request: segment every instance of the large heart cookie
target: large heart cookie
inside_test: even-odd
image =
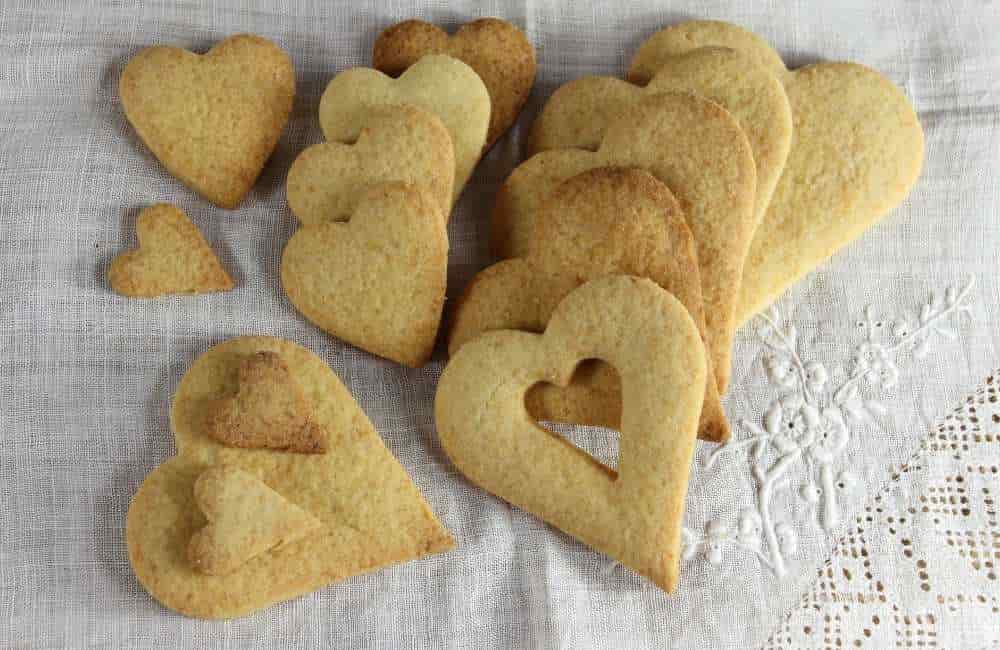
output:
[[[912,106],[899,88],[874,70],[854,63],[822,63],[788,71],[777,54],[764,40],[733,24],[710,21],[691,21],[661,30],[643,44],[630,65],[629,80],[646,84],[671,58],[702,46],[721,46],[736,49],[772,70],[783,82],[793,114],[794,140],[783,173],[764,218],[753,239],[745,268],[737,317],[741,323],[773,302],[785,289],[863,233],[904,199],[920,174],[924,151],[923,131]]]
[[[422,58],[396,80],[370,68],[354,68],[340,73],[328,85],[322,96],[319,109],[320,124],[327,141],[351,143],[357,140],[374,107],[383,105],[412,104],[437,116],[448,130],[454,150],[455,166],[453,196],[457,198],[470,176],[483,150],[490,118],[490,101],[488,92],[479,76],[466,64],[449,56],[429,55]]]
[[[227,208],[234,208],[250,190],[275,147],[291,111],[295,90],[295,76],[291,60],[285,51],[273,43],[259,36],[243,34],[224,39],[203,56],[179,48],[159,46],[144,50],[129,61],[121,76],[119,91],[125,114],[145,143],[171,174],[215,204]]]
[[[370,352],[413,367],[420,366],[428,360],[432,351],[443,308],[447,277],[448,239],[440,209],[436,201],[422,186],[393,182],[373,187],[362,196],[349,222],[325,222],[299,229],[285,247],[281,263],[281,283],[292,304],[307,318],[325,331]]]
[[[585,170],[603,166],[634,166],[646,169],[666,185],[680,202],[696,242],[711,358],[720,392],[724,392],[729,380],[734,314],[744,260],[754,225],[755,166],[749,142],[734,117],[716,103],[690,93],[661,93],[643,99],[624,110],[618,120],[608,127],[598,150],[564,149],[541,152],[515,168],[498,194],[493,215],[493,242],[500,257],[523,257],[531,249],[533,218],[542,203],[560,183]]]
[[[320,358],[297,344],[267,336],[232,339],[213,348],[197,359],[179,384],[170,415],[179,454],[153,471],[143,482],[129,508],[126,530],[130,561],[141,584],[162,604],[186,615],[203,618],[233,618],[353,576],[451,548],[453,543],[401,466],[395,460],[346,388]],[[305,455],[265,449],[240,449],[224,445],[206,433],[205,424],[217,401],[236,392],[238,368],[245,359],[263,351],[280,355],[309,399],[314,414],[328,436],[328,453]],[[240,539],[240,530],[218,541],[234,552],[230,573],[222,576],[208,574],[191,562],[191,543],[209,522],[203,513],[204,497],[197,499],[195,484],[205,471],[220,465],[239,469],[257,481],[309,516],[293,516],[297,533],[280,545],[252,544]],[[258,519],[275,519],[257,507]],[[285,521],[297,511],[282,507]],[[310,517],[320,521],[321,529],[308,525]],[[260,526],[259,520],[244,525]]]
[[[536,62],[534,49],[521,30],[506,21],[495,18],[482,18],[461,26],[452,37],[435,25],[419,20],[408,20],[389,27],[378,36],[373,47],[373,67],[391,76],[398,76],[426,54],[445,54],[465,62],[479,75],[488,90],[491,102],[491,114],[485,149],[489,149],[512,125],[526,102],[534,82],[536,71]]]
[[[692,91],[716,102],[732,114],[748,137],[756,165],[757,179],[755,211],[758,223],[762,219],[785,164],[792,140],[792,118],[789,103],[781,83],[771,72],[735,50],[713,47],[699,49],[668,59],[644,88],[612,77],[586,77],[566,83],[554,93],[533,125],[529,147],[532,153],[553,149],[576,147],[594,149],[599,145],[607,129],[627,107],[646,96],[669,91]]]
[[[371,110],[355,144],[323,143],[306,148],[292,164],[287,177],[287,198],[289,207],[303,225],[316,224],[327,220],[344,221],[355,211],[360,198],[373,186],[388,181],[399,181],[425,185],[438,202],[443,215],[450,215],[455,168],[454,155],[448,131],[436,116],[414,106],[378,106]]]
[[[459,470],[484,489],[528,511],[645,576],[669,592],[677,581],[682,514],[707,368],[698,329],[683,305],[652,281],[622,276],[610,276],[587,283],[569,294],[555,310],[543,335],[511,330],[489,332],[461,347],[443,371],[435,399],[435,415],[440,442]],[[597,358],[611,364],[621,376],[623,408],[617,473],[557,436],[539,427],[524,408],[525,394],[533,384],[544,381],[565,385],[581,360]]]
[[[486,331],[512,329],[543,332],[556,306],[570,291],[587,281],[608,275],[624,274],[649,278],[671,293],[687,308],[704,339],[705,319],[694,239],[676,200],[668,188],[646,172],[635,168],[596,168],[569,179],[555,190],[534,218],[535,236],[529,257],[503,261],[478,273],[456,305],[449,344],[452,355],[465,343]],[[558,421],[618,428],[621,420],[621,387],[612,367],[595,361],[564,388],[542,383],[529,391],[526,398],[527,410],[537,420]],[[730,433],[710,365],[698,435],[712,441],[726,441]]]
[[[114,259],[108,269],[108,281],[114,292],[131,297],[154,297],[170,294],[202,293],[233,290],[234,283],[198,229],[180,209],[168,204],[158,204],[142,210],[136,222],[136,232],[139,245],[137,249],[123,253]]]

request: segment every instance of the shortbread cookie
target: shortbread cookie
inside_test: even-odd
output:
[[[370,110],[356,142],[352,144],[334,143],[317,144],[304,150],[292,164],[287,176],[287,198],[290,209],[303,225],[316,224],[326,221],[345,221],[354,212],[360,199],[372,186],[388,181],[400,181],[424,185],[437,201],[444,216],[450,215],[455,165],[450,135],[439,119],[431,113],[411,105],[377,106]]]
[[[631,105],[607,130],[597,152],[576,149],[552,150],[535,155],[513,171],[498,194],[493,216],[493,242],[500,257],[524,257],[530,249],[534,214],[559,183],[583,171],[602,166],[635,166],[647,170],[669,187],[681,205],[695,239],[700,269],[710,355],[720,393],[728,384],[735,309],[743,263],[754,224],[755,165],[748,140],[732,115],[710,100],[688,93],[659,93]]]
[[[295,89],[295,75],[290,57],[277,45],[259,36],[243,34],[226,38],[202,56],[176,47],[157,46],[144,50],[129,61],[120,78],[119,92],[125,114],[142,139],[167,170],[189,187],[220,207],[235,208],[250,190],[275,147],[291,112]]]
[[[357,140],[374,107],[385,105],[412,104],[437,116],[449,131],[454,151],[455,167],[453,194],[456,199],[470,177],[483,149],[490,117],[490,101],[488,92],[479,76],[465,63],[445,55],[429,55],[422,58],[396,80],[378,71],[367,68],[354,68],[342,72],[330,82],[322,96],[319,109],[320,123],[327,141],[349,143]]]
[[[596,149],[609,125],[630,105],[649,95],[669,91],[694,92],[716,102],[732,114],[748,137],[756,165],[757,179],[755,212],[758,223],[762,219],[785,164],[792,140],[792,123],[791,110],[782,85],[776,76],[744,55],[727,48],[710,47],[695,50],[668,59],[644,88],[610,77],[584,77],[561,86],[551,97],[534,123],[529,144],[531,153],[553,149],[574,147]]]
[[[141,584],[162,604],[183,614],[201,618],[235,618],[356,575],[452,548],[453,542],[398,462],[394,459],[346,388],[319,357],[297,344],[270,337],[237,338],[218,345],[197,359],[179,384],[170,415],[179,454],[153,471],[143,482],[129,508],[126,529],[129,559]],[[329,433],[329,453],[307,455],[274,450],[232,448],[216,440],[205,429],[213,405],[237,391],[239,368],[248,357],[268,352],[280,356],[303,391],[320,426]],[[214,497],[206,494],[205,471],[224,473],[215,476]],[[225,575],[208,574],[199,558],[209,558]],[[234,531],[203,532],[212,523],[237,527]],[[238,469],[250,478],[215,469],[221,466]],[[258,529],[267,540],[247,539]]]
[[[305,317],[330,334],[368,351],[412,367],[420,366],[428,360],[432,351],[443,308],[447,277],[448,238],[438,203],[422,186],[393,182],[375,186],[362,195],[349,222],[326,222],[305,227],[296,232],[285,247],[281,263],[281,283],[291,302]]]
[[[486,490],[522,508],[643,575],[669,593],[677,583],[683,509],[705,381],[707,365],[697,327],[682,304],[652,281],[624,276],[610,276],[589,282],[569,294],[555,310],[543,335],[509,330],[488,332],[461,347],[443,371],[434,401],[437,430],[445,451],[463,474]],[[527,390],[538,381],[566,385],[580,361],[596,358],[611,364],[621,376],[623,400],[618,471],[610,469],[565,440],[535,424],[523,405]]]
[[[644,170],[608,167],[586,171],[564,182],[555,190],[534,218],[535,235],[529,257],[503,261],[480,272],[467,288],[454,313],[449,348],[453,355],[463,344],[486,331],[512,329],[543,332],[556,306],[568,293],[586,281],[608,275],[623,274],[649,278],[674,295],[688,309],[704,340],[705,320],[694,240],[678,203],[668,188]],[[592,361],[563,388],[543,383],[532,388],[526,395],[527,410],[535,419],[619,428],[621,419],[621,385],[609,365]],[[730,432],[710,365],[699,429],[700,438],[717,442],[727,440]]]
[[[924,152],[924,136],[914,109],[902,91],[878,72],[854,63],[820,63],[788,71],[777,54],[765,41],[736,25],[710,21],[691,21],[661,30],[643,44],[630,65],[629,80],[645,84],[672,58],[703,46],[728,46],[769,67],[782,81],[792,109],[794,140],[785,168],[763,220],[754,237],[744,272],[737,322],[744,322],[776,299],[787,287],[833,255],[838,249],[853,241],[904,199],[920,175]]]
[[[376,39],[373,50],[373,67],[395,78],[426,54],[445,54],[460,60],[469,65],[484,82],[491,100],[491,114],[485,149],[489,149],[513,124],[528,98],[536,76],[536,62],[534,49],[521,30],[510,23],[496,18],[482,18],[461,26],[452,37],[435,25],[419,20],[407,20],[387,28]]]
[[[180,209],[168,204],[157,204],[141,211],[136,223],[136,231],[139,247],[116,257],[109,267],[107,275],[112,290],[125,296],[150,298],[171,294],[207,293],[232,290],[235,285],[198,229]]]

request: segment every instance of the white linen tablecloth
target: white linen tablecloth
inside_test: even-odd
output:
[[[1000,418],[991,372],[997,365],[1000,226],[1000,3],[976,0],[655,2],[330,2],[52,2],[0,1],[0,647],[615,647],[995,647],[1000,641],[998,606]],[[471,486],[449,463],[435,437],[432,401],[444,354],[421,370],[407,370],[330,339],[298,316],[280,290],[276,264],[295,226],[282,187],[289,164],[304,147],[321,140],[315,111],[324,86],[340,69],[367,64],[377,32],[402,18],[420,17],[451,28],[485,14],[502,16],[520,26],[537,48],[540,74],[529,105],[518,124],[480,164],[450,223],[450,298],[488,262],[488,217],[496,190],[517,163],[530,120],[557,86],[585,74],[621,75],[638,44],[661,26],[694,17],[724,19],[752,29],[774,44],[792,67],[820,60],[854,60],[878,69],[902,87],[917,108],[928,141],[924,173],[910,197],[883,221],[785,294],[770,317],[776,328],[758,319],[739,330],[727,409],[735,429],[733,444],[708,463],[713,447],[700,445],[687,503],[688,557],[673,597],[533,518]],[[166,611],[138,585],[127,560],[123,534],[127,504],[145,475],[175,452],[167,414],[172,393],[191,361],[215,343],[243,333],[282,336],[306,345],[332,365],[459,543],[453,552],[362,576],[234,622],[197,622]],[[122,113],[116,87],[124,63],[144,46],[169,43],[201,51],[227,35],[244,31],[265,35],[289,50],[299,85],[292,118],[270,163],[246,201],[234,212],[216,209],[171,178],[138,140]],[[141,208],[160,200],[175,203],[200,227],[240,285],[229,294],[139,302],[110,293],[103,273],[111,257],[134,244],[134,221]],[[823,420],[834,438],[827,448],[770,447],[758,462],[739,443],[779,425],[794,428],[801,409],[785,366],[797,357],[810,369],[810,382],[858,412],[859,420]],[[613,454],[614,442],[590,430],[573,437],[601,458]],[[755,467],[770,483],[766,506],[758,506]],[[872,367],[872,380],[851,380],[858,358]],[[756,546],[767,522],[777,544]]]

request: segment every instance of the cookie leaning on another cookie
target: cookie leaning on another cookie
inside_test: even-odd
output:
[[[529,257],[502,261],[477,274],[456,304],[448,348],[453,355],[465,343],[487,331],[511,329],[542,333],[558,303],[581,283],[608,275],[624,274],[648,278],[674,295],[688,310],[705,340],[705,319],[694,239],[678,204],[669,189],[650,174],[639,169],[607,167],[586,171],[560,184],[533,219],[535,232]],[[620,382],[609,365],[592,360],[579,369],[565,388],[540,383],[526,393],[526,408],[535,419],[618,428],[621,422],[622,398]],[[698,435],[703,439],[719,442],[728,440],[730,433],[710,364]]]
[[[197,228],[180,209],[168,204],[158,204],[143,210],[136,221],[136,231],[139,247],[118,256],[111,263],[107,275],[112,290],[125,296],[150,298],[171,294],[204,293],[233,290],[234,283]]]
[[[489,93],[491,102],[491,117],[484,151],[489,149],[513,124],[528,98],[536,76],[536,63],[534,49],[521,30],[509,22],[495,18],[482,18],[461,26],[452,37],[437,26],[420,20],[407,20],[387,28],[377,38],[373,47],[373,68],[392,76],[398,76],[426,54],[445,54],[465,62],[481,77]]]
[[[123,71],[119,84],[119,92],[125,114],[143,141],[171,174],[213,203],[224,208],[235,208],[252,187],[276,145],[291,112],[295,89],[295,76],[291,60],[285,51],[267,39],[249,34],[240,34],[223,40],[202,56],[176,47],[156,46],[144,50],[131,59]]]
[[[672,58],[703,46],[732,47],[766,66],[782,81],[793,113],[794,142],[769,207],[751,245],[745,268],[737,317],[743,323],[776,299],[785,289],[863,233],[905,198],[921,173],[924,151],[924,135],[915,111],[901,89],[873,69],[854,63],[820,63],[788,71],[775,51],[764,40],[736,25],[713,21],[689,21],[658,31],[640,47],[630,66],[628,79],[644,85]]]

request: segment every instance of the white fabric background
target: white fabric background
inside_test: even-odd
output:
[[[887,317],[916,310],[929,293],[974,278],[973,318],[962,322],[957,342],[941,342],[927,359],[907,361],[880,424],[856,430],[845,455],[860,481],[843,519],[850,523],[940,419],[996,366],[997,355],[1000,135],[1000,4],[976,1],[814,2],[578,2],[565,6],[535,2],[245,2],[0,2],[0,645],[23,647],[281,647],[322,644],[343,647],[754,647],[767,641],[787,620],[848,527],[826,534],[790,503],[801,546],[788,576],[780,580],[746,555],[728,555],[720,568],[698,560],[686,565],[678,593],[671,598],[535,519],[473,488],[450,466],[435,438],[431,400],[444,357],[416,372],[385,362],[328,338],[298,316],[280,291],[276,270],[281,249],[296,226],[284,202],[283,177],[298,151],[321,139],[315,112],[324,86],[340,69],[370,63],[370,46],[379,30],[403,18],[418,17],[451,27],[481,15],[501,15],[522,27],[538,50],[540,77],[519,125],[482,161],[451,222],[451,298],[488,260],[488,215],[496,189],[519,159],[520,144],[533,116],[558,84],[585,74],[621,74],[639,43],[662,25],[697,16],[741,23],[774,43],[792,67],[822,59],[849,59],[873,66],[901,85],[914,102],[927,135],[924,175],[909,199],[883,222],[783,296],[780,307],[797,328],[803,354],[833,365],[847,360],[858,340],[854,323],[866,303]],[[193,621],[167,612],[140,589],[127,562],[122,530],[129,500],[147,473],[175,451],[167,417],[172,392],[189,364],[211,345],[241,333],[283,336],[314,349],[336,370],[460,544],[455,552],[357,578],[232,623]],[[240,30],[259,33],[280,43],[295,59],[298,89],[293,116],[270,164],[241,208],[227,212],[211,206],[170,178],[139,142],[120,110],[116,88],[123,63],[146,45],[175,44],[199,51]],[[177,204],[198,224],[240,284],[232,294],[147,301],[124,300],[108,291],[103,272],[113,255],[134,244],[134,219],[142,207],[161,200]],[[688,523],[695,529],[753,503],[748,465],[736,463],[714,473],[696,472],[688,500]],[[766,379],[754,326],[739,332],[728,410],[733,420],[761,421],[763,408],[778,394]],[[942,647],[962,647],[966,639],[982,639],[983,616],[938,631]]]

